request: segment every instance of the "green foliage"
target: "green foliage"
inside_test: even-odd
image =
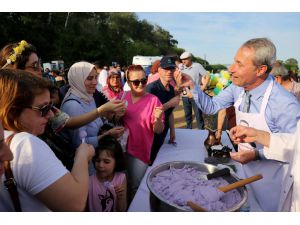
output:
[[[221,71],[222,70],[227,70],[227,67],[223,65],[219,64],[214,64],[216,65],[210,65],[212,69],[209,71],[213,71],[213,73],[216,73]]]
[[[0,42],[1,47],[11,42],[17,42],[23,39],[35,45],[43,62],[60,59],[64,60],[67,67],[77,61],[82,60],[93,62],[99,60],[105,64],[110,65],[113,60],[123,65],[131,64],[132,57],[136,55],[179,55],[185,50],[177,47],[178,43],[169,32],[157,25],[150,24],[145,20],[139,21],[135,13],[128,12],[116,13],[94,12],[82,13],[51,12],[39,13],[14,13],[0,13],[0,27],[1,31]],[[209,65],[209,63],[200,58],[195,60],[205,65]]]
[[[293,58],[291,58],[287,59],[284,63],[284,66],[290,71],[298,71],[299,69],[298,62],[297,60]]]
[[[205,68],[209,65],[208,61],[205,60],[201,58],[193,56],[192,60],[199,63]]]

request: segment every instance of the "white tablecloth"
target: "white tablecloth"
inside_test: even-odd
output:
[[[209,133],[205,130],[178,129],[176,129],[176,139],[177,145],[176,147],[167,143],[169,135],[167,135],[165,142],[158,153],[157,157],[152,166],[148,168],[143,179],[135,196],[129,207],[128,211],[135,212],[150,212],[149,191],[146,183],[146,179],[149,172],[156,166],[166,162],[175,161],[193,161],[203,163],[206,156],[207,158],[207,152],[203,144]],[[256,201],[252,196],[251,192],[248,188],[248,199],[251,211],[261,211]],[[222,144],[229,147],[233,149],[232,145],[226,132],[222,132]],[[233,161],[229,164],[234,164],[237,169],[236,173],[239,178],[245,178],[240,164]]]

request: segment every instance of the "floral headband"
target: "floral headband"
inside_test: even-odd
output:
[[[24,48],[29,47],[29,45],[25,40],[21,40],[23,41],[19,42],[18,47],[17,45],[14,49],[13,47],[13,53],[8,57],[6,61],[7,61],[5,65],[0,69],[2,69],[11,64],[15,62],[18,56],[22,54],[22,52],[26,49]]]

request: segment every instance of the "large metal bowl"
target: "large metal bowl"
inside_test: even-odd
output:
[[[158,212],[184,212],[188,210],[175,204],[166,201],[153,189],[152,184],[152,178],[157,174],[162,171],[167,170],[171,167],[178,169],[182,168],[186,165],[188,165],[198,169],[202,172],[210,173],[214,172],[219,169],[215,166],[210,164],[200,163],[188,161],[171,161],[173,162],[168,162],[160,165],[152,169],[149,173],[147,177],[147,185],[150,191],[150,201],[151,211]],[[226,211],[231,212],[237,211],[244,205],[248,197],[248,193],[246,187],[236,188],[241,195],[241,201],[231,208]],[[229,176],[222,177],[229,183],[232,183],[240,179],[236,175],[232,174]]]

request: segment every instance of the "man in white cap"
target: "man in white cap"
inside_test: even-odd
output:
[[[182,73],[189,75],[192,79],[194,83],[194,85],[200,86],[203,91],[206,87],[209,81],[210,77],[206,70],[205,70],[201,64],[194,62],[192,62],[192,54],[189,52],[185,52],[181,54],[180,58],[182,61],[183,67],[181,70]],[[193,108],[194,112],[196,118],[197,124],[198,129],[204,129],[204,123],[201,110],[198,108],[193,98],[185,94],[183,94],[182,97],[183,104],[185,115],[186,122],[187,126],[188,129],[192,129],[192,110]],[[189,92],[188,89],[187,92]]]

